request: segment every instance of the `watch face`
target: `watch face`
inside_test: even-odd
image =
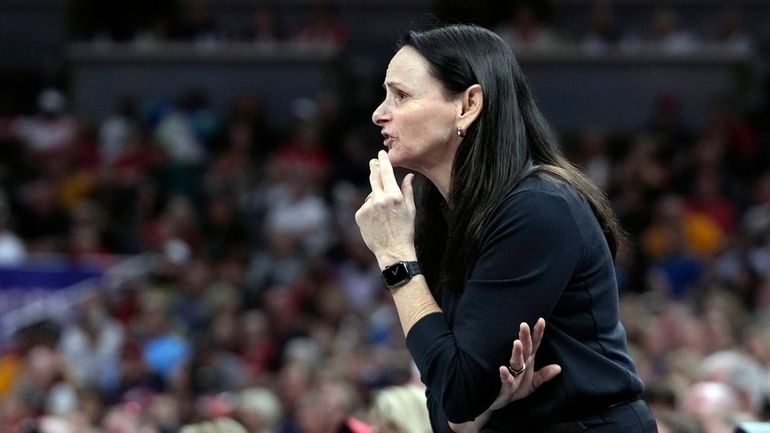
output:
[[[405,263],[400,262],[386,268],[383,272],[384,279],[387,285],[392,286],[397,285],[409,279],[410,276]]]

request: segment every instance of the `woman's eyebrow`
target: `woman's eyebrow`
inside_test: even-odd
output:
[[[403,87],[403,83],[396,81],[387,81],[383,83],[383,88],[394,87]]]

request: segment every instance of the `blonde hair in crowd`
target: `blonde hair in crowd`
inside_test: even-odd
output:
[[[220,418],[213,420],[184,426],[180,431],[180,433],[248,433],[245,428],[236,421],[229,418]]]
[[[427,409],[425,392],[424,388],[412,385],[387,387],[377,393],[370,409],[370,418],[376,429],[376,433],[432,433]]]
[[[281,404],[277,396],[269,389],[262,387],[253,387],[241,391],[238,395],[238,402],[237,411],[238,417],[245,426],[250,429],[255,428],[248,423],[246,418],[253,417],[257,417],[260,421],[260,432],[252,431],[248,433],[268,433],[273,431],[283,415]]]

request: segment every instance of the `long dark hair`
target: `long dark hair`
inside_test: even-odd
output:
[[[416,249],[428,283],[434,293],[444,290],[455,292],[462,290],[464,281],[478,257],[481,237],[488,222],[503,201],[526,176],[539,171],[570,184],[589,203],[604,233],[614,257],[622,233],[605,194],[564,157],[550,128],[537,107],[524,75],[507,44],[493,32],[474,25],[452,25],[425,31],[408,33],[400,45],[415,48],[428,62],[431,74],[441,82],[449,95],[455,95],[475,84],[481,85],[484,98],[482,110],[477,119],[467,130],[453,162],[448,209],[444,208],[444,200],[435,186],[421,177],[417,186]],[[444,215],[449,212],[449,225],[445,221]]]

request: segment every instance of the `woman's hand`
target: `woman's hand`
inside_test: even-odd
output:
[[[413,174],[408,174],[404,179],[399,189],[387,152],[380,151],[377,158],[370,161],[370,181],[372,192],[361,207],[354,215],[364,241],[367,246],[375,255],[381,268],[402,260],[416,260],[416,254],[414,244],[414,227],[415,211],[414,196],[412,186]]]
[[[545,322],[544,318],[539,318],[531,333],[528,324],[524,322],[520,323],[519,338],[513,342],[513,347],[509,366],[498,367],[502,384],[499,395],[488,410],[496,410],[501,408],[513,401],[521,399],[530,395],[541,385],[557,376],[561,371],[561,367],[556,364],[551,364],[534,372],[535,356],[543,337],[545,328]],[[515,372],[524,369],[521,373],[514,375]]]
[[[536,323],[532,333],[526,322],[520,323],[519,338],[513,342],[513,347],[509,366],[501,366],[499,370],[501,381],[501,389],[496,399],[485,412],[472,421],[459,424],[449,423],[450,428],[457,433],[476,433],[487,423],[493,411],[501,408],[512,402],[526,397],[533,393],[539,386],[557,376],[561,371],[561,367],[556,364],[551,364],[534,372],[535,356],[544,335],[545,325],[544,319],[540,318]]]

